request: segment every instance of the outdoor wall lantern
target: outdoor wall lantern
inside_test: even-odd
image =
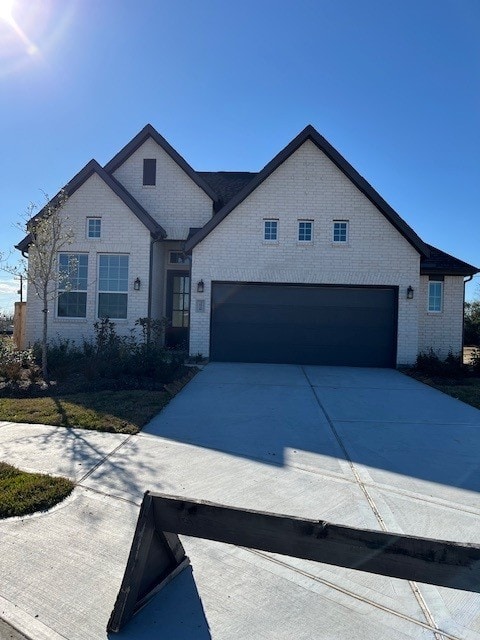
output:
[[[413,299],[414,295],[414,289],[410,285],[407,289],[407,299]]]
[[[201,280],[197,283],[197,293],[203,293],[204,291],[204,282],[205,281]]]
[[[139,291],[141,286],[141,282],[139,278],[137,277],[134,282],[133,287],[135,291]]]

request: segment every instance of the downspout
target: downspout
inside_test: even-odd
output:
[[[464,335],[465,337],[465,289],[466,289],[465,285],[473,279],[473,274],[468,277],[469,278],[464,279],[463,299],[462,312],[462,349],[461,353],[462,359],[462,364],[463,362],[463,355],[465,344]]]

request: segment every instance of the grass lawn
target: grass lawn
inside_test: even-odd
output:
[[[476,408],[480,409],[480,378],[445,379],[418,373],[409,373],[416,379],[472,406]]]
[[[119,391],[103,391],[91,393],[82,393],[54,396],[16,398],[0,398],[0,421],[20,422],[69,427],[78,427],[101,431],[132,434],[137,432],[170,401],[171,394],[162,390],[123,390]]]
[[[68,496],[74,488],[74,483],[66,478],[54,477],[36,473],[29,473],[21,471],[6,463],[0,462],[0,518],[25,515],[40,511],[47,510]]]

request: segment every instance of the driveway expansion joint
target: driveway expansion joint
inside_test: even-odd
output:
[[[381,529],[387,532],[388,530],[384,521],[376,505],[365,484],[362,480],[352,460],[344,443],[335,427],[332,419],[320,399],[316,390],[317,388],[313,386],[304,367],[301,368],[308,382],[316,400],[326,419],[334,436],[338,443],[344,455],[345,459],[348,463],[359,487],[363,493],[378,522]],[[418,604],[422,610],[429,627],[435,630],[434,633],[435,640],[442,640],[446,637],[440,633],[434,618],[424,598],[415,581],[407,581]]]

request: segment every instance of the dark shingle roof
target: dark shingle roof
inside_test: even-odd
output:
[[[479,272],[480,269],[462,261],[450,255],[431,245],[427,245],[430,250],[430,257],[421,257],[420,270],[421,274],[426,275],[430,274],[447,275],[473,275]]]
[[[228,172],[224,171],[212,172],[203,172],[197,171],[196,173],[210,186],[217,195],[218,199],[215,207],[217,211],[224,206],[258,174],[251,172]]]

